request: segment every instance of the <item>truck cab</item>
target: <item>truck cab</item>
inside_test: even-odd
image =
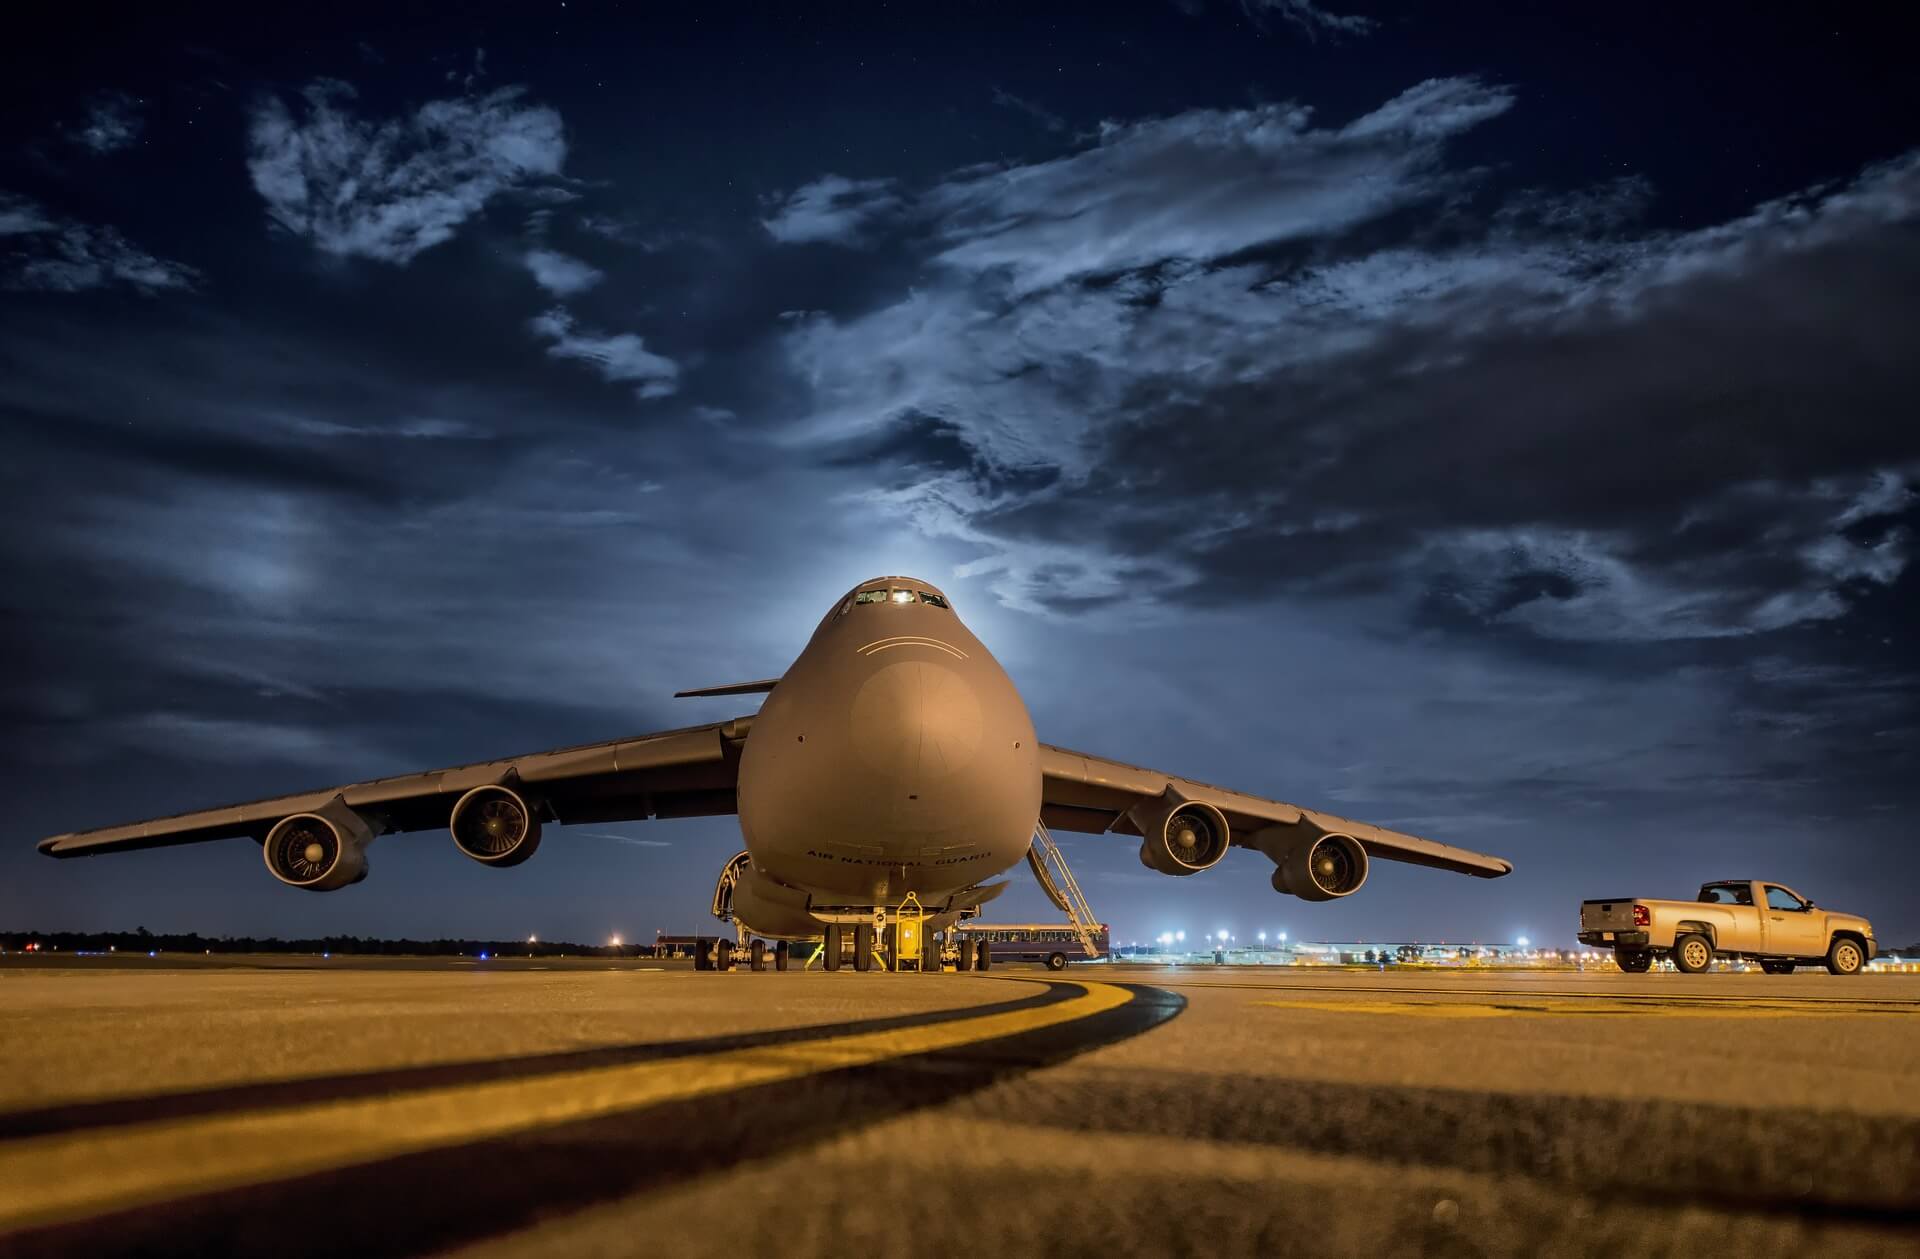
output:
[[[1715,956],[1756,960],[1767,973],[1788,973],[1801,964],[1823,964],[1834,974],[1856,974],[1877,952],[1870,922],[1862,917],[1823,909],[1783,884],[1761,880],[1721,880],[1704,884],[1693,901],[1628,898],[1591,899],[1582,903],[1579,939],[1590,946],[1611,947],[1622,970],[1643,973],[1659,958],[1669,958],[1682,972],[1699,973],[1709,969]]]

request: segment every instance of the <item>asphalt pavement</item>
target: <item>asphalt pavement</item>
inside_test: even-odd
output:
[[[0,958],[0,1254],[850,1255],[855,1254],[1453,1255],[1783,1253],[1910,1256],[1920,1248],[1920,976],[1791,976],[1099,966],[957,975],[698,972],[650,963],[190,959],[32,960]]]

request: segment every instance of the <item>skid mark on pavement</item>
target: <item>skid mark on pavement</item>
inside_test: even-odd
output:
[[[1048,980],[1045,1002],[910,1018],[883,1030],[843,1033],[832,1027],[776,1043],[400,1093],[212,1114],[34,1137],[0,1143],[0,1255],[147,1253],[403,1254],[483,1236],[565,1208],[670,1184],[979,1089],[992,1082],[1149,1029],[1179,1013],[1183,999],[1148,987]],[[484,1193],[449,1191],[478,1184]]]

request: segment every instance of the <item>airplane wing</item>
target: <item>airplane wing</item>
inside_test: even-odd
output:
[[[1267,848],[1269,839],[1285,842],[1295,830],[1303,837],[1334,833],[1353,836],[1370,856],[1488,878],[1502,877],[1513,870],[1509,861],[1313,810],[1042,743],[1043,803],[1041,819],[1049,828],[1094,833],[1142,834],[1128,812],[1172,798],[1204,802],[1217,807],[1229,822],[1234,845]]]
[[[752,717],[281,796],[122,825],[52,836],[39,842],[39,851],[61,859],[245,836],[262,842],[276,823],[292,815],[322,811],[338,803],[381,824],[377,834],[447,827],[453,804],[473,787],[507,783],[542,803],[546,819],[566,823],[730,814],[737,808],[735,787],[740,754]]]

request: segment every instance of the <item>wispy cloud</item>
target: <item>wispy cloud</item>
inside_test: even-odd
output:
[[[641,399],[651,399],[671,395],[678,387],[679,367],[673,360],[646,350],[642,337],[629,333],[601,335],[577,329],[573,316],[558,306],[532,319],[529,326],[535,335],[550,342],[546,353],[553,358],[578,360],[590,364],[609,382],[640,382],[635,392]]]
[[[829,173],[799,188],[784,197],[776,199],[762,226],[775,240],[790,244],[817,242],[848,243],[857,240],[866,226],[901,205],[889,179],[856,180]]]
[[[550,249],[531,249],[522,255],[522,261],[540,286],[556,297],[569,297],[594,287],[604,279],[604,273],[584,261]]]
[[[108,154],[131,146],[138,141],[144,128],[144,102],[126,93],[115,91],[98,95],[90,102],[84,119],[64,129],[64,134],[69,141],[95,154]]]
[[[1315,43],[1323,36],[1333,38],[1365,36],[1378,28],[1378,22],[1365,16],[1336,14],[1309,0],[1240,0],[1241,9],[1257,22],[1271,16],[1281,19]]]
[[[429,102],[404,118],[376,121],[353,115],[353,87],[335,80],[320,80],[303,92],[304,108],[293,108],[271,96],[253,108],[249,130],[249,173],[275,224],[335,257],[361,256],[399,265],[451,237],[457,228],[502,192],[560,173],[567,151],[560,115],[550,107],[524,103],[519,88]]]
[[[73,292],[122,286],[146,294],[172,289],[192,289],[200,276],[195,267],[160,258],[132,243],[116,229],[57,218],[27,199],[0,193],[0,240],[4,240],[4,261],[0,263],[0,282],[15,290]]]

